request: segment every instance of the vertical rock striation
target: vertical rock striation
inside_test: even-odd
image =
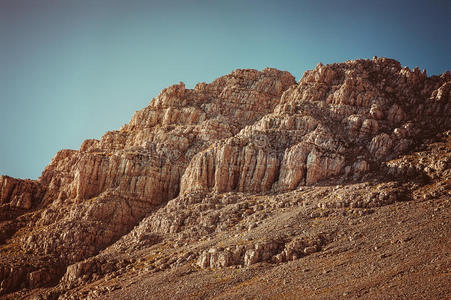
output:
[[[429,136],[440,129],[451,127],[449,116],[451,112],[450,97],[450,72],[428,78],[424,72],[404,68],[395,60],[380,58],[371,60],[359,60],[325,66],[320,63],[313,71],[307,71],[298,83],[285,91],[274,111],[251,125],[245,127],[235,136],[215,143],[209,148],[198,153],[191,161],[182,178],[181,191],[186,192],[198,189],[220,192],[233,191],[250,192],[285,191],[294,189],[301,185],[312,185],[322,180],[339,176],[339,180],[359,177],[372,167],[377,169],[381,163],[409,150],[425,136]]]
[[[63,150],[58,152],[37,181],[16,179],[6,176],[0,176],[0,216],[9,216],[0,220],[0,270],[1,294],[24,287],[38,287],[60,279],[66,267],[94,255],[126,234],[144,217],[177,196],[194,195],[197,191],[218,193],[233,192],[254,193],[283,192],[333,179],[335,183],[361,179],[370,171],[375,171],[386,162],[412,149],[424,139],[451,128],[451,75],[448,71],[440,76],[428,77],[425,72],[404,68],[395,60],[380,58],[371,60],[358,60],[328,65],[319,64],[314,70],[307,71],[297,83],[291,74],[274,69],[254,70],[237,70],[210,83],[200,83],[190,90],[182,83],[164,89],[147,107],[135,113],[130,122],[119,130],[107,132],[100,140],[85,140],[79,150]],[[314,251],[313,246],[301,243],[297,250],[289,252],[271,244],[262,250],[257,246],[237,256],[248,264],[267,260],[284,250],[287,257],[273,260],[291,260],[291,256]],[[230,265],[231,257],[215,253],[206,254],[199,263],[203,266]],[[178,227],[162,219],[161,224],[175,232]],[[206,228],[215,222],[213,218],[204,221]],[[69,270],[80,271],[73,265]],[[57,270],[49,275],[46,270]]]

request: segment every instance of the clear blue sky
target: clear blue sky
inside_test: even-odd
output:
[[[23,178],[37,178],[57,151],[64,148],[78,149],[84,138],[100,138],[107,130],[119,129],[121,125],[128,122],[134,112],[148,105],[150,101],[162,89],[181,80],[190,88],[197,82],[209,82],[238,68],[250,68],[261,69],[268,66],[290,71],[298,80],[306,70],[314,67],[318,62],[329,63],[358,58],[370,58],[374,55],[391,57],[410,67],[426,68],[429,74],[440,74],[451,67],[451,0],[409,1],[365,1],[361,0],[273,1],[242,0],[214,1],[56,0],[0,0],[0,173]]]

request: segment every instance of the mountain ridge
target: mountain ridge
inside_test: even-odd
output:
[[[229,241],[228,231],[233,228],[253,232],[277,215],[278,209],[300,205],[311,211],[313,203],[333,216],[341,209],[353,208],[363,215],[375,208],[415,199],[415,194],[433,181],[434,198],[446,197],[449,178],[449,146],[451,83],[451,72],[429,77],[418,69],[402,68],[399,62],[385,57],[326,65],[319,64],[314,70],[305,72],[298,82],[287,72],[267,68],[263,70],[239,69],[208,84],[200,83],[190,90],[180,83],[163,90],[147,107],[135,113],[129,122],[119,130],[107,132],[100,140],[89,139],[83,142],[79,150],[60,150],[37,180],[23,180],[0,176],[1,231],[0,236],[2,259],[0,271],[1,293],[8,295],[18,290],[26,295],[41,291],[43,297],[73,297],[84,285],[98,280],[142,261],[117,261],[113,258],[129,248],[142,249],[172,243],[184,253],[171,263],[173,257],[148,271],[163,271],[192,263],[203,269],[237,266],[247,268],[262,262],[287,263],[319,252],[336,238],[336,232],[313,232],[307,236],[297,233],[287,237],[267,236],[269,240],[256,243],[239,242],[228,250],[205,247],[205,239],[218,235]],[[441,144],[438,155],[420,162],[412,157],[413,164],[403,159],[421,147]],[[278,202],[274,199],[306,194],[323,200]],[[248,217],[257,216],[254,222]],[[251,205],[253,213],[247,213]]]

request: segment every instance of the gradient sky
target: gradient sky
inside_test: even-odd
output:
[[[85,138],[99,138],[108,130],[118,129],[129,121],[134,111],[141,109],[166,86],[182,81],[191,89],[196,82],[209,82],[238,68],[262,69],[268,66],[290,71],[298,80],[306,70],[313,68],[318,62],[329,63],[359,58],[370,58],[375,55],[395,58],[405,66],[426,68],[429,74],[440,74],[451,67],[451,0],[407,1],[320,0],[314,1],[256,1],[244,0],[212,1],[56,0],[0,0],[0,173],[22,178],[37,178],[58,150],[65,148],[77,149]]]

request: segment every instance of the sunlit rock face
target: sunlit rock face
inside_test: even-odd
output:
[[[214,143],[211,147],[197,154],[191,161],[182,178],[181,192],[197,189],[213,190],[218,192],[239,191],[246,192],[287,191],[302,185],[311,185],[328,178],[338,176],[342,179],[359,176],[373,167],[377,169],[380,163],[407,151],[425,136],[441,128],[450,127],[450,76],[449,72],[439,76],[428,77],[417,69],[402,68],[398,62],[390,59],[381,58],[372,60],[360,60],[326,66],[319,64],[314,70],[306,72],[299,82],[286,91],[272,113],[266,115],[234,136]]]
[[[0,215],[5,221],[0,222],[0,242],[6,245],[0,267],[1,294],[24,288],[33,288],[61,281],[64,286],[74,285],[84,271],[101,273],[103,263],[84,261],[121,239],[139,240],[148,233],[171,234],[198,223],[208,229],[195,233],[202,236],[235,221],[230,211],[213,212],[215,208],[238,202],[230,200],[219,201],[215,196],[236,193],[243,195],[281,194],[327,182],[337,184],[361,180],[371,172],[383,174],[389,171],[395,176],[406,173],[406,162],[392,160],[410,151],[426,139],[451,127],[451,73],[428,77],[425,72],[403,68],[397,61],[383,58],[326,65],[319,64],[314,70],[306,72],[297,83],[291,74],[274,69],[254,70],[237,70],[210,83],[199,83],[192,89],[186,89],[183,82],[164,89],[147,107],[135,113],[130,121],[119,130],[108,132],[99,140],[85,140],[79,150],[60,150],[36,181],[16,179],[6,176],[0,176]],[[246,247],[205,251],[197,257],[200,268],[221,267],[241,264],[248,266],[262,261],[285,262],[319,251],[329,238],[319,235],[279,241],[268,241]],[[203,201],[194,195],[214,194],[215,204],[208,204],[208,215],[186,208]],[[391,203],[403,198],[403,189],[389,185],[390,194],[375,197],[374,203]],[[353,201],[338,193],[337,201],[324,202],[324,208],[345,205],[368,205],[365,200]],[[446,172],[448,162],[441,159],[424,166]],[[360,200],[362,187],[358,186],[352,189]],[[247,213],[238,206],[234,208],[242,218]],[[127,234],[145,217],[133,235]],[[249,228],[257,225],[249,223]]]

